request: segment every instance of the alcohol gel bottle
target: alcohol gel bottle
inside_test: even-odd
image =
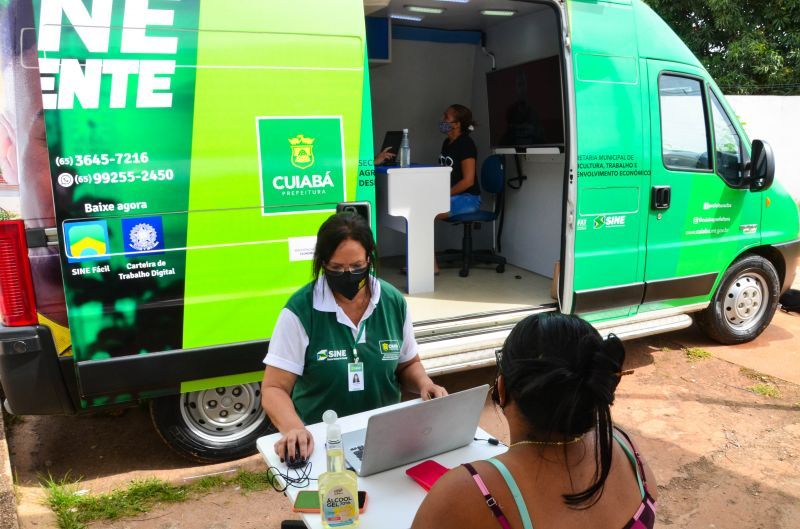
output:
[[[320,500],[322,523],[325,528],[357,527],[359,523],[358,498],[358,488],[357,477],[355,473],[344,468],[344,454],[342,444],[340,427],[336,424],[337,414],[332,410],[328,410],[323,415],[323,420],[327,425],[327,438],[326,447],[327,471],[319,476],[318,481]]]
[[[403,129],[403,135],[400,147],[400,150],[399,154],[400,158],[400,167],[409,167],[411,164],[411,153],[408,134],[408,129]]]

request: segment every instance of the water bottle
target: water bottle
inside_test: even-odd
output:
[[[399,154],[400,158],[400,167],[409,167],[411,164],[411,153],[408,135],[408,129],[403,129],[403,135],[400,147],[400,150]]]

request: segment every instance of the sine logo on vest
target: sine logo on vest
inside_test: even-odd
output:
[[[322,349],[317,352],[317,361],[322,362],[328,361],[343,360],[347,360],[347,349],[339,349],[335,350],[329,349]]]

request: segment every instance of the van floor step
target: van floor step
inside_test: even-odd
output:
[[[512,327],[510,325],[508,328],[486,332],[480,334],[440,340],[434,342],[420,343],[418,347],[418,354],[422,360],[451,356],[463,353],[473,352],[479,350],[488,350],[493,351],[502,346]]]
[[[441,357],[423,359],[422,363],[428,375],[433,376],[495,365],[495,348],[467,352]]]
[[[679,330],[687,328],[691,326],[693,321],[689,315],[683,314],[626,324],[604,327],[598,329],[601,334],[605,337],[612,333],[622,340],[628,340],[650,336],[661,333]]]
[[[495,350],[501,348],[513,325],[507,328],[430,342],[420,343],[418,351],[423,365],[430,376],[495,365]],[[684,313],[650,320],[637,321],[625,324],[609,325],[596,324],[601,335],[605,337],[613,333],[622,340],[629,340],[686,328],[692,325],[692,318]]]
[[[490,329],[499,330],[512,328],[515,324],[529,315],[556,310],[555,306],[549,305],[527,309],[481,314],[476,314],[472,316],[439,320],[432,320],[414,323],[415,336],[419,344],[423,343],[483,333]]]

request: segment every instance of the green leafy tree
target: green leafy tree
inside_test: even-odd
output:
[[[800,0],[646,0],[651,7],[672,27],[704,65],[724,91],[729,94],[800,94]]]
[[[1,207],[0,208],[0,221],[6,220],[10,220],[18,218],[18,215],[12,211],[7,210]]]

